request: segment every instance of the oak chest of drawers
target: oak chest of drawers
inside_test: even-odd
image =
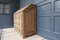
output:
[[[24,39],[27,35],[28,36],[32,35],[36,33],[36,5],[31,4],[19,10],[14,13],[14,28],[16,32],[18,32]]]

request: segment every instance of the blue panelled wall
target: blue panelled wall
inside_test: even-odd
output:
[[[20,8],[20,0],[0,0],[0,3],[9,3],[10,7],[10,11],[7,15],[7,13],[0,13],[0,28],[8,28],[13,27],[13,13]]]
[[[36,4],[37,6],[37,34],[47,39],[48,40],[60,40],[60,0],[20,0],[20,8],[21,8],[27,5],[33,3],[31,4]]]

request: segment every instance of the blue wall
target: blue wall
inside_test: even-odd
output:
[[[22,8],[27,5],[32,3],[33,5],[34,1],[35,0],[20,0],[20,8]]]
[[[27,5],[32,4],[37,4],[43,1],[44,0],[20,0],[20,8],[21,8]]]
[[[6,2],[10,4],[10,13],[8,14],[1,14],[0,12],[0,28],[8,28],[13,27],[13,13],[20,8],[20,7],[19,3],[20,5],[20,0],[0,0],[0,2]]]

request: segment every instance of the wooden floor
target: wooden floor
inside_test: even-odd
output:
[[[28,37],[24,39],[22,37],[21,38],[19,34],[14,31],[14,28],[5,28],[7,29],[2,29],[2,32],[0,28],[0,36],[1,38],[0,39],[3,40],[47,40],[37,35],[35,35]]]

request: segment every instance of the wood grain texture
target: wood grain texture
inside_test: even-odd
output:
[[[32,35],[36,33],[36,5],[32,4],[29,5],[21,9],[14,13],[14,27],[17,32],[21,35],[22,35],[23,39],[24,38],[27,36],[28,36]]]

